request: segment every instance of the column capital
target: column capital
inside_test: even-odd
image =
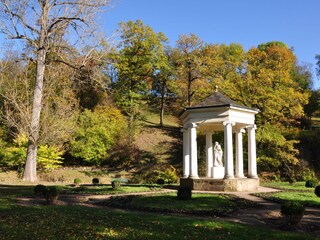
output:
[[[196,123],[189,123],[184,126],[187,128],[197,128],[198,126],[198,124]]]
[[[224,121],[223,124],[224,126],[229,125],[234,126],[235,124],[235,122],[229,121]]]
[[[255,130],[257,129],[257,127],[254,123],[253,125],[250,125],[246,127],[247,129],[252,130],[252,129]]]
[[[242,129],[235,129],[234,132],[237,133],[245,133],[246,132],[244,128],[240,128]]]

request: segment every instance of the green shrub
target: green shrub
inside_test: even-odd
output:
[[[192,198],[192,189],[188,187],[180,187],[177,192],[178,199],[181,200],[191,200]]]
[[[110,153],[112,148],[117,144],[118,140],[124,131],[126,125],[126,121],[124,117],[119,110],[113,107],[101,107],[94,110],[95,111],[86,110],[81,113],[78,119],[78,127],[74,136],[74,140],[70,141],[70,152],[72,156],[83,159],[87,162],[93,165],[99,165],[106,160]]]
[[[113,180],[115,181],[112,181],[112,188],[113,190],[117,190],[121,188],[121,181],[117,180]]]
[[[288,226],[289,225],[294,226],[298,224],[303,216],[305,211],[303,204],[293,201],[285,201],[281,206],[281,214],[284,218]]]
[[[45,199],[46,197],[47,204],[54,205],[57,203],[58,197],[58,191],[56,187],[52,186],[48,187],[47,186],[45,193]]]
[[[75,178],[74,180],[74,184],[77,186],[79,186],[81,182],[81,179],[79,178]]]
[[[100,180],[97,178],[93,178],[92,180],[92,184],[94,184],[95,185],[100,183]]]
[[[168,184],[177,183],[178,179],[177,172],[176,174],[176,170],[171,164],[170,167],[165,170],[166,171],[156,170],[155,173],[155,179],[157,180],[153,182],[155,182],[159,179],[163,179],[164,181],[164,183]]]
[[[294,178],[289,178],[288,182],[293,185],[294,184],[298,181]]]
[[[64,151],[60,149],[60,148],[56,146],[40,145],[38,149],[38,159],[37,157],[38,162],[37,166],[40,171],[48,171],[53,170],[61,166],[63,158],[62,157],[63,153],[64,155]]]
[[[34,194],[39,197],[45,197],[46,191],[46,186],[39,184],[35,186],[34,189]]]
[[[319,185],[315,187],[315,191],[314,191],[317,196],[320,197],[320,185]]]
[[[315,179],[311,180],[307,180],[305,184],[305,187],[309,188],[313,188],[317,186],[318,182],[318,180],[313,180]]]
[[[24,165],[27,152],[28,139],[26,134],[18,134],[13,140],[13,144],[7,144],[2,154],[3,156],[2,163],[5,167],[21,169]],[[38,149],[38,159],[37,166],[38,170],[43,171],[52,170],[59,167],[61,164],[63,159],[62,156],[64,152],[60,148],[56,146],[40,145]]]

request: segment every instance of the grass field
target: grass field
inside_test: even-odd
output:
[[[157,185],[123,185],[121,188],[114,190],[111,185],[96,185],[98,186],[90,185],[83,185],[78,187],[64,186],[58,186],[59,191],[63,193],[76,193],[93,194],[98,195],[126,193],[134,193],[156,191],[161,191],[162,187],[163,186]]]
[[[307,234],[271,230],[267,228],[258,227],[223,221],[219,221],[211,218],[182,217],[152,213],[130,212],[119,210],[111,210],[107,208],[99,207],[71,206],[48,206],[44,205],[34,206],[18,206],[14,197],[21,196],[30,196],[33,190],[32,186],[2,186],[0,188],[0,239],[6,240],[17,239],[46,239],[50,240],[73,239],[175,239],[235,239],[239,240],[243,239],[247,240],[252,239],[288,239],[292,240],[299,239],[316,239],[312,236]],[[222,197],[221,204],[227,201]],[[218,202],[216,205],[211,207],[219,207]],[[171,198],[170,201],[167,205],[173,202]]]
[[[268,183],[265,183],[264,186],[272,187],[283,190],[281,192],[269,193],[260,193],[255,195],[266,198],[270,200],[277,201],[277,202],[288,201],[288,200],[301,202],[303,204],[307,206],[311,206],[320,207],[320,198],[316,196],[314,192],[314,188],[309,188],[305,187],[305,182],[298,182],[293,184],[286,182],[272,182]]]
[[[267,182],[263,184],[263,186],[275,188],[283,190],[290,190],[297,191],[301,190],[304,191],[308,191],[313,192],[314,190],[314,188],[309,188],[305,187],[305,181],[301,182],[297,182],[292,184],[293,183],[285,182]]]
[[[225,195],[220,195],[198,194],[193,194],[192,199],[188,201],[182,201],[178,199],[176,193],[172,193],[170,194],[164,194],[158,195],[160,194],[149,196],[151,195],[145,196],[138,196],[132,199],[132,205],[140,207],[156,208],[161,209],[167,209],[192,210],[209,210],[223,208],[233,208],[238,204],[229,197]]]

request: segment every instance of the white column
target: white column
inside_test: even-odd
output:
[[[224,157],[225,171],[225,175],[224,177],[225,179],[234,178],[234,174],[233,157],[233,152],[232,133],[232,127],[234,124],[234,122],[228,122],[230,121],[226,122],[223,122],[224,128]]]
[[[256,153],[256,140],[255,133],[256,125],[252,125],[247,127],[248,131],[248,177],[251,178],[257,178],[257,172]]]
[[[211,172],[213,165],[213,156],[212,139],[212,133],[208,133],[210,132],[206,133],[206,176],[208,177],[212,177],[212,170]]]
[[[193,123],[188,126],[190,130],[190,176],[188,177],[193,178],[199,178],[198,174],[198,170],[197,151],[197,134],[196,129],[197,125],[194,123]]]
[[[187,128],[185,128],[181,130],[183,133],[183,176],[184,178],[188,178],[190,174],[190,136],[189,129]]]
[[[244,129],[240,129],[235,132],[236,137],[236,175],[234,175],[238,178],[243,178],[245,177],[243,173],[243,138],[242,133],[246,132],[245,131]]]

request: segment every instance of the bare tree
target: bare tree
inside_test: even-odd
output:
[[[37,160],[37,149],[40,131],[40,118],[42,107],[43,93],[45,74],[45,70],[48,63],[47,58],[49,53],[54,53],[54,60],[65,63],[71,66],[59,53],[63,52],[68,45],[66,39],[76,39],[80,40],[89,36],[91,31],[87,32],[86,30],[92,30],[94,17],[98,11],[109,4],[110,0],[0,0],[0,32],[6,35],[8,39],[18,39],[26,41],[27,45],[33,48],[35,52],[36,72],[35,82],[33,96],[32,110],[29,133],[27,156],[23,180],[33,182],[37,180],[36,168]]]

